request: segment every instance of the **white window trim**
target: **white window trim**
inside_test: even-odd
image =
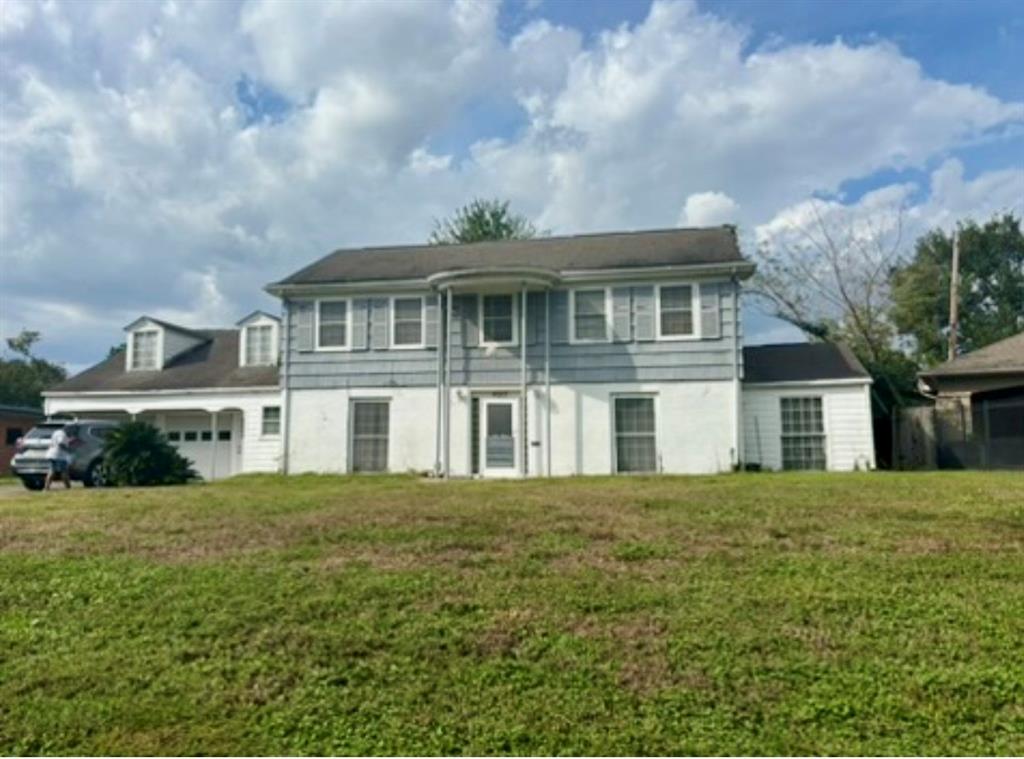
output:
[[[352,350],[352,298],[326,298],[314,300],[314,350],[320,352],[346,352]],[[320,315],[322,303],[335,303],[342,302],[346,303],[346,317],[345,344],[340,346],[321,346],[320,341]]]
[[[276,324],[270,320],[256,322],[249,324],[242,328],[240,339],[240,366],[274,366],[278,364],[279,358],[279,347],[278,349],[279,337],[278,328]],[[270,358],[270,362],[263,364],[250,363],[248,355],[248,331],[253,328],[261,328],[264,327],[269,327],[271,332]]]
[[[483,348],[514,347],[519,345],[519,302],[521,295],[514,292],[496,292],[492,293],[479,293],[477,297],[477,320],[479,331],[478,346]],[[512,339],[508,341],[485,341],[484,316],[483,300],[485,296],[505,296],[511,298],[512,306]]]
[[[698,282],[687,281],[659,282],[655,288],[655,315],[656,325],[655,329],[656,341],[685,341],[700,340],[702,332],[700,286]],[[693,331],[687,335],[666,335],[662,334],[661,303],[661,289],[667,287],[680,287],[688,285],[691,289],[691,307]]]
[[[643,476],[663,472],[662,457],[661,420],[660,399],[659,392],[626,392],[624,393],[611,393],[609,397],[611,444],[611,470],[614,475],[637,476]],[[653,399],[654,420],[655,459],[656,465],[654,472],[618,472],[618,431],[616,427],[616,420],[615,407],[617,399],[638,399]]]
[[[260,439],[276,439],[281,437],[281,431],[283,423],[283,411],[280,405],[268,405],[260,407]],[[265,408],[278,408],[278,433],[268,433],[264,431],[265,423]]]
[[[164,334],[164,330],[156,326],[147,326],[128,332],[126,362],[127,360],[127,371],[155,371],[162,370],[163,366]],[[150,332],[156,333],[157,336],[155,350],[155,356],[156,362],[153,367],[134,367],[134,344],[135,336],[140,333],[148,333]]]
[[[419,295],[392,295],[389,300],[389,325],[390,335],[389,348],[400,350],[409,350],[424,349],[426,345],[426,303],[425,296]],[[395,339],[396,334],[395,305],[396,300],[412,300],[417,298],[420,302],[420,339],[419,343],[398,344]]]
[[[591,287],[581,286],[581,287],[569,289],[569,344],[598,344],[611,342],[613,337],[613,318],[612,311],[613,307],[612,290],[611,286],[595,286]],[[596,290],[603,290],[605,294],[605,335],[604,339],[597,338],[593,339],[580,339],[576,337],[576,312],[575,303],[577,291],[593,291]]]

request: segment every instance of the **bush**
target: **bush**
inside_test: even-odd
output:
[[[104,447],[104,468],[107,481],[113,485],[141,486],[181,484],[198,477],[189,462],[169,443],[163,433],[147,422],[131,421],[122,425],[109,434]]]

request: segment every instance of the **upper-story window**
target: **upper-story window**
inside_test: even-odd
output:
[[[604,288],[598,289],[585,289],[572,291],[572,337],[574,342],[584,342],[607,341],[609,337],[608,302],[607,292]]]
[[[481,296],[481,345],[515,345],[517,337],[515,296],[508,294],[490,294]]]
[[[658,333],[660,338],[674,338],[691,337],[695,335],[694,303],[695,297],[695,286],[688,285],[664,285],[658,287]]]
[[[392,302],[392,345],[401,348],[415,348],[424,346],[424,321],[423,316],[424,306],[423,297],[395,297]]]
[[[131,336],[132,344],[132,351],[131,370],[153,370],[158,368],[158,344],[159,334],[157,330],[140,330],[133,332]]]
[[[274,349],[274,327],[269,324],[264,325],[254,325],[245,328],[245,365],[270,365],[276,363],[276,357]]]
[[[346,349],[349,345],[349,304],[347,300],[317,301],[317,323],[316,336],[318,349]]]

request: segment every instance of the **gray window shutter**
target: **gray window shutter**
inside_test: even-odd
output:
[[[655,339],[654,290],[653,286],[632,287],[632,292],[634,315],[634,331],[635,339],[647,341]]]
[[[716,339],[721,338],[720,310],[718,286],[713,284],[709,285],[701,285],[699,292],[701,313],[701,339]]]
[[[351,348],[354,350],[366,350],[368,346],[368,336],[369,302],[367,299],[354,299],[352,302],[352,325]]]
[[[291,307],[294,326],[294,334],[295,350],[305,352],[314,350],[314,302],[292,302]]]
[[[563,344],[569,341],[568,291],[562,290],[555,290],[550,293],[551,329],[551,343],[556,344]]]
[[[424,342],[427,347],[437,347],[439,332],[438,326],[440,294],[437,296],[426,296],[424,310]]]
[[[370,339],[371,347],[376,350],[386,349],[389,347],[388,302],[387,298],[375,298],[370,301]]]
[[[461,313],[461,317],[463,344],[466,347],[474,347],[478,346],[480,341],[479,314],[478,299],[472,295],[459,297],[458,304]]]
[[[632,337],[631,330],[631,287],[619,287],[612,290],[612,307],[613,339],[617,342],[631,341]]]

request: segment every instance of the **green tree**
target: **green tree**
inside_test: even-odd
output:
[[[435,221],[434,228],[429,237],[429,243],[437,245],[513,239],[526,239],[535,237],[538,233],[533,224],[524,216],[511,212],[509,208],[509,201],[476,199],[467,205],[460,208],[449,218]]]
[[[186,459],[173,447],[156,427],[144,421],[131,421],[123,424],[110,433],[104,444],[103,464],[106,481],[112,485],[139,486],[182,484],[197,476]]]
[[[961,352],[971,351],[1024,330],[1024,236],[1019,218],[1008,214],[995,217],[981,226],[971,220],[958,223],[960,239],[960,297],[958,341]],[[928,367],[947,359],[949,327],[949,296],[952,256],[952,235],[936,229],[917,239],[913,257],[907,262],[894,268],[891,273],[892,321],[900,334],[912,338],[914,354],[919,363]]]
[[[0,403],[37,407],[42,406],[42,392],[67,379],[65,369],[33,354],[33,348],[41,338],[40,333],[36,331],[24,330],[16,336],[6,340],[9,351],[15,355],[0,358]]]

